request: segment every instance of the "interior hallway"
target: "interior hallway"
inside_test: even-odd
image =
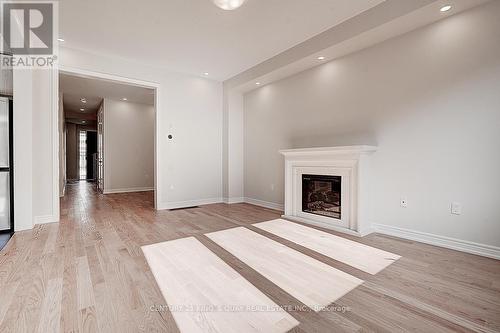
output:
[[[144,245],[191,236],[196,238],[277,304],[301,307],[301,303],[210,240],[205,233],[241,226],[279,242],[365,281],[364,283],[337,301],[335,305],[349,307],[346,312],[324,311],[318,312],[306,311],[289,313],[300,322],[293,332],[330,332],[357,331],[363,328],[378,331],[462,332],[475,331],[489,332],[500,331],[500,267],[495,260],[413,242],[373,234],[362,239],[336,234],[403,256],[398,261],[376,275],[369,274],[285,240],[250,225],[250,224],[279,218],[279,212],[246,204],[215,204],[192,209],[171,211],[154,211],[153,206],[153,192],[102,195],[97,194],[92,184],[80,182],[75,185],[68,185],[66,196],[61,199],[61,223],[38,225],[32,230],[17,233],[0,254],[0,331],[81,332],[155,331],[174,332],[179,331],[170,312],[160,310],[165,303],[140,247]]]

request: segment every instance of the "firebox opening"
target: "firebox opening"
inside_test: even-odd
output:
[[[314,175],[302,174],[302,211],[308,213],[329,217],[337,219],[341,219],[341,176]]]

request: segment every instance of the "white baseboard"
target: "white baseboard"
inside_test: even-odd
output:
[[[50,223],[59,222],[59,218],[57,216],[51,215],[47,215],[43,216],[35,216],[34,219],[34,224],[45,224]]]
[[[189,207],[205,205],[218,203],[222,203],[224,199],[220,198],[208,198],[204,199],[200,199],[183,201],[171,202],[159,203],[157,209],[157,210],[176,209]]]
[[[482,244],[443,236],[436,235],[408,229],[399,228],[387,225],[377,224],[372,224],[372,227],[375,232],[405,239],[412,240],[428,244],[465,252],[495,259],[500,259],[500,247]]]
[[[275,210],[282,211],[284,210],[284,206],[283,204],[279,204],[256,199],[247,197],[245,197],[244,200],[244,202],[255,205],[271,209]]]
[[[245,202],[245,198],[243,197],[232,197],[230,198],[223,198],[223,202],[227,204],[230,204],[241,203]]]
[[[154,191],[154,188],[150,187],[142,187],[138,188],[128,188],[114,189],[110,189],[104,190],[103,194],[109,194],[126,193],[139,192]]]

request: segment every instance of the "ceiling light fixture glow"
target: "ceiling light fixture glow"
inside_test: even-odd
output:
[[[215,5],[224,10],[233,10],[238,8],[247,0],[212,0]]]
[[[66,41],[62,38],[61,38],[56,39],[60,42],[64,42]]]
[[[317,59],[321,61],[322,60],[323,60],[327,59],[323,56],[319,56]]]
[[[442,12],[446,12],[450,10],[452,8],[451,5],[448,5],[441,7],[440,11]]]
[[[262,84],[259,82],[254,83],[257,85],[258,85]]]
[[[210,74],[207,72],[205,72],[204,75],[207,76]]]
[[[127,101],[129,99],[125,98],[122,98],[122,101]]]
[[[81,98],[80,101],[83,103],[87,103],[87,100],[85,98]]]
[[[80,108],[80,110],[82,113],[85,109],[84,108]]]

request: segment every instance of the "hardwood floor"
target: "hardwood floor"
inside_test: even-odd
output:
[[[179,328],[183,332],[201,333],[208,332],[258,332],[281,333],[286,332],[299,324],[293,317],[274,303],[254,286],[192,236],[191,237],[164,242],[143,247],[143,251],[149,263],[158,284],[170,308]],[[266,311],[240,311],[247,306],[252,306]],[[181,310],[190,307],[189,311]],[[198,315],[203,311],[203,316]]]
[[[320,311],[363,283],[363,281],[353,276],[319,261],[311,257],[243,227],[239,227],[207,234],[209,238],[280,288],[316,312]]]
[[[253,226],[251,224],[279,218],[278,212],[246,204],[216,204],[185,210],[155,212],[153,208],[153,196],[151,192],[127,194],[98,195],[86,182],[68,187],[67,194],[61,201],[61,223],[37,225],[32,231],[17,232],[0,254],[0,332],[138,332],[143,331],[178,332],[177,325],[169,311],[141,250],[141,246],[191,236],[195,238],[274,302],[289,309],[302,309],[289,314],[301,323],[292,332],[412,331],[421,332],[500,332],[500,262],[494,260],[418,243],[374,234],[361,239],[327,231],[401,256],[399,260],[377,274],[373,275]],[[304,305],[208,238],[203,234],[242,226],[285,245],[364,281],[364,283],[337,300],[327,311],[316,312],[303,309]]]
[[[337,236],[306,226],[301,225],[297,223],[292,223],[283,219],[278,219],[270,221],[254,224],[254,226],[312,250],[366,272],[372,274],[376,274],[395,262],[400,256],[369,246]]]

